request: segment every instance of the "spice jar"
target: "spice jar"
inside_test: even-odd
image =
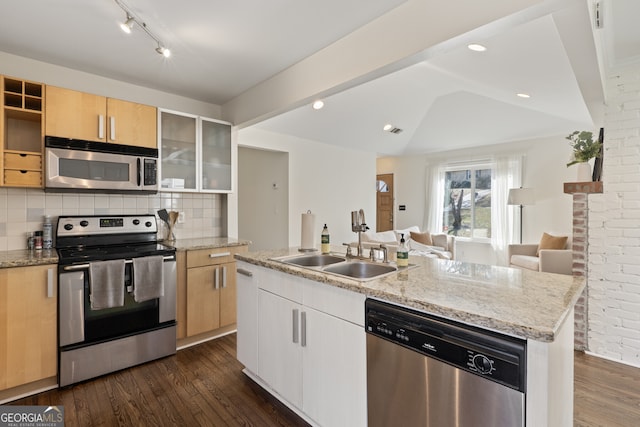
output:
[[[43,240],[42,231],[35,231],[34,236],[34,249],[37,250],[42,250],[43,246]]]

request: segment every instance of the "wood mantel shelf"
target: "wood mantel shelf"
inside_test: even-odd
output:
[[[584,193],[588,194],[592,194],[603,193],[603,181],[593,181],[591,182],[568,182],[564,183],[564,193],[569,194]]]

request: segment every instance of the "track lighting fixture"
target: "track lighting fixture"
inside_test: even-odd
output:
[[[126,21],[120,24],[120,27],[125,33],[130,34],[132,30],[133,25],[135,22],[134,18],[127,14],[127,16]]]
[[[134,24],[137,24],[149,37],[155,41],[157,45],[156,52],[162,55],[166,58],[170,57],[171,53],[170,49],[166,48],[160,39],[153,33],[151,31],[143,20],[132,12],[129,7],[124,4],[121,0],[114,0],[117,5],[126,13],[126,21],[121,23],[120,27],[124,32],[128,34],[132,31]]]
[[[158,46],[155,51],[167,58],[170,57],[171,54],[170,49],[168,49],[159,44],[158,45]]]

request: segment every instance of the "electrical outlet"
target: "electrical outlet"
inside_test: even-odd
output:
[[[185,212],[180,211],[178,217],[178,223],[181,224],[185,223]]]

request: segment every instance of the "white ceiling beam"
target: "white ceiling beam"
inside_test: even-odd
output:
[[[424,60],[425,51],[489,23],[505,18],[533,7],[562,2],[554,0],[493,0],[489,2],[473,0],[459,0],[455,2],[446,2],[431,0],[409,0],[402,5],[307,58],[255,86],[222,106],[223,118],[241,126],[247,126],[300,106],[319,95],[327,96],[372,79]]]

